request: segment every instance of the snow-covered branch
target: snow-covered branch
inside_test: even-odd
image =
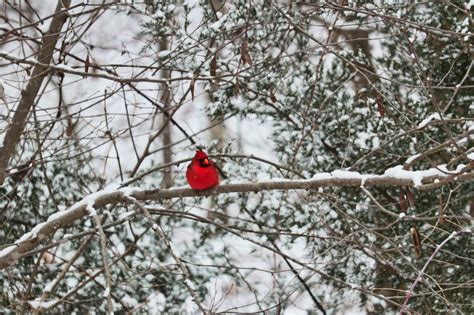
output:
[[[301,189],[308,190],[329,187],[408,186],[421,190],[431,189],[453,182],[473,181],[474,177],[474,172],[464,165],[459,165],[456,172],[448,171],[442,166],[420,171],[406,171],[400,166],[388,169],[383,175],[366,174],[337,170],[330,173],[318,173],[313,178],[304,180],[289,180],[279,179],[263,181],[225,184],[210,190],[202,191],[195,191],[189,188],[182,187],[160,190],[143,190],[136,188],[123,188],[118,190],[97,192],[88,196],[68,209],[51,215],[46,222],[38,224],[31,232],[27,233],[14,243],[0,251],[0,270],[21,258],[22,254],[33,249],[45,238],[52,235],[58,229],[69,225],[73,222],[90,214],[88,208],[98,209],[108,204],[120,202],[127,203],[130,197],[142,201],[147,201],[189,197],[209,196],[227,193],[244,192],[253,192],[273,190],[286,190]]]

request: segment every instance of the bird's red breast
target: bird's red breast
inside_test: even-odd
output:
[[[204,190],[212,188],[219,184],[219,174],[218,170],[213,161],[210,160],[208,156],[205,152],[201,150],[197,150],[195,155],[191,162],[187,167],[186,176],[187,181],[193,190]]]

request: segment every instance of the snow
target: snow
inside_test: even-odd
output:
[[[316,173],[312,178],[312,180],[324,180],[332,178],[331,173],[323,172],[325,173]]]
[[[306,181],[338,179],[361,179],[361,186],[364,186],[367,180],[384,177],[389,177],[401,179],[411,179],[415,187],[417,187],[421,185],[424,178],[436,176],[445,177],[454,172],[446,169],[446,165],[440,165],[436,167],[425,170],[409,171],[411,170],[404,170],[402,165],[397,165],[397,166],[387,169],[383,175],[371,174],[362,174],[358,172],[341,170],[336,170],[330,173],[325,172],[315,174],[312,178]],[[461,172],[465,165],[460,163],[456,168],[455,172]],[[406,160],[409,162],[412,161],[414,158],[412,157]],[[470,154],[470,158],[474,157],[474,154]],[[438,178],[433,181],[438,181]]]
[[[118,234],[111,234],[109,237],[110,242],[112,243],[114,248],[114,252],[115,252],[121,255],[126,252],[126,247],[124,243],[122,241],[117,235]]]
[[[86,205],[87,207],[91,204],[94,205],[97,199],[98,199],[104,196],[110,195],[113,191],[106,190],[102,190],[88,195],[80,201],[74,205],[73,206],[74,208],[80,205],[82,206]]]
[[[19,239],[14,243],[19,244],[29,239],[33,239],[37,237],[40,230],[46,223],[47,222],[42,222],[35,226],[31,231],[26,233]]]
[[[210,28],[217,32],[221,30],[223,22],[227,19],[228,14],[225,14],[218,20],[211,25]]]
[[[14,243],[18,244],[21,243],[27,240],[28,239],[33,238],[33,234],[31,231],[26,233]]]
[[[158,9],[157,9],[155,13],[153,15],[154,18],[163,18],[165,15],[165,13]]]
[[[55,68],[69,72],[77,72],[78,70],[64,64],[58,64],[53,66],[55,67]]]
[[[28,301],[28,303],[32,308],[36,310],[39,309],[46,309],[50,308],[60,302],[60,300],[49,300],[43,301],[39,299],[35,299],[37,300],[32,300]]]
[[[185,279],[184,281],[187,286],[193,290],[195,290],[195,286],[193,282],[189,279]]]
[[[129,211],[125,213],[119,215],[119,220],[122,220],[127,218],[133,215],[134,213],[135,215],[135,211],[131,210],[133,211]]]
[[[12,245],[7,247],[6,247],[1,250],[0,253],[0,258],[8,255],[16,249],[17,247],[16,245]]]
[[[433,120],[440,120],[441,118],[439,114],[437,112],[430,115],[418,124],[418,129],[422,129],[423,128],[429,123]]]
[[[465,4],[466,9],[469,10],[470,10],[473,5],[474,7],[474,0],[470,0],[469,2]]]
[[[377,136],[373,136],[372,141],[372,148],[374,149],[378,149],[380,146],[380,138]]]
[[[462,170],[467,166],[463,164],[460,164],[456,166],[456,168],[455,172],[459,173],[463,171]],[[442,170],[448,172],[445,166],[443,164]],[[441,166],[440,167],[441,169]]]
[[[259,182],[263,182],[267,181],[272,180],[272,178],[270,174],[264,173],[258,173],[257,175],[256,173],[257,180],[255,181]],[[287,179],[281,178],[277,178],[279,179],[274,179],[278,181],[283,181]]]
[[[159,52],[158,52],[157,56],[159,57],[157,58],[164,58],[168,56],[172,53],[170,50],[163,50]]]
[[[73,288],[77,286],[79,282],[79,280],[77,278],[73,277],[69,277],[67,278],[66,279],[66,284],[68,287],[69,288]],[[102,279],[102,278],[97,277],[99,278],[96,278],[97,280]]]
[[[47,222],[49,222],[60,219],[62,217],[74,211],[78,208],[85,206],[88,208],[93,207],[94,204],[97,199],[103,196],[109,195],[112,191],[108,191],[102,190],[87,196],[78,202],[74,204],[68,209],[61,211],[55,213],[49,216]],[[89,208],[88,211],[90,210]]]
[[[94,207],[94,201],[92,201],[88,203],[86,209],[90,216],[97,216],[97,213],[95,208]]]
[[[109,297],[110,295],[110,287],[106,287],[105,291],[104,289],[103,297]]]
[[[372,175],[362,175],[361,183],[361,187],[365,186],[365,184],[367,180],[368,179],[372,177],[374,177],[374,175],[370,176]]]
[[[405,164],[410,164],[415,160],[421,156],[421,154],[416,154],[408,158],[405,162]]]
[[[52,290],[53,284],[54,286],[55,281],[52,281],[50,282],[44,286],[43,291],[44,292],[51,292]]]
[[[347,283],[351,289],[355,289],[359,287],[359,285],[352,283]]]
[[[336,170],[332,172],[331,173],[332,178],[345,179],[362,179],[363,176],[358,172],[348,171],[338,170]]]
[[[33,237],[37,237],[39,232],[43,227],[45,224],[46,226],[46,222],[45,222],[37,224],[34,228],[33,228],[31,232],[33,235]]]
[[[413,174],[412,179],[413,182],[415,187],[421,186],[422,184],[423,177],[421,173],[417,172]]]
[[[59,219],[64,216],[68,213],[74,209],[75,209],[74,204],[71,208],[61,211],[55,213],[49,216],[47,222],[50,222]],[[78,205],[76,204],[75,204],[76,206]]]
[[[156,312],[163,312],[164,310],[164,306],[166,302],[166,298],[163,294],[156,290],[152,290],[147,299],[147,305],[149,309],[149,310],[153,310]]]
[[[112,191],[100,191],[89,195],[80,201],[76,203],[68,209],[61,211],[55,213],[49,216],[47,221],[37,224],[31,231],[26,233],[19,238],[15,243],[18,244],[33,239],[37,237],[39,232],[47,223],[52,221],[57,220],[70,213],[76,211],[80,207],[86,206],[86,209],[89,213],[92,216],[97,214],[94,207],[95,201],[99,198],[103,196],[109,195]],[[129,189],[124,191],[130,192],[134,189]],[[1,257],[3,250],[0,254]]]
[[[230,100],[232,105],[241,110],[245,110],[248,106],[248,103],[240,94],[235,97],[234,97]]]
[[[372,142],[372,147],[373,149],[377,149],[380,145],[380,141],[376,134],[370,131],[371,128],[369,124],[368,131],[369,132],[361,131],[357,132],[357,137],[354,141],[355,144],[359,147],[364,149],[368,149],[370,148],[368,144],[368,143]]]
[[[446,176],[448,175],[440,170],[445,170],[445,166],[440,166],[437,168],[433,168],[426,170],[414,171],[410,171],[404,170],[402,165],[400,165],[387,169],[384,173],[384,175],[402,179],[411,179],[415,187],[421,186],[422,181],[425,177],[436,176]]]

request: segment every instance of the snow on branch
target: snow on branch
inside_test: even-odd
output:
[[[32,309],[36,311],[40,310],[43,311],[48,309],[54,306],[60,302],[60,300],[53,300],[43,301],[35,300],[31,300],[27,302],[31,307]]]
[[[440,120],[441,118],[439,113],[437,112],[434,113],[430,115],[419,123],[418,128],[418,129],[422,129],[428,125],[432,120]]]
[[[381,186],[409,186],[421,190],[433,189],[454,182],[465,182],[474,180],[474,172],[471,165],[459,164],[455,171],[448,171],[445,166],[440,166],[426,170],[414,171],[403,170],[402,165],[387,169],[383,175],[369,174],[361,174],[357,172],[338,170],[328,173],[318,173],[310,179],[296,180],[277,179],[266,181],[235,183],[221,185],[213,189],[204,191],[195,191],[186,187],[179,187],[167,189],[144,190],[137,188],[125,188],[109,191],[100,191],[86,197],[69,208],[51,215],[46,222],[40,223],[29,232],[25,234],[13,244],[4,248],[0,252],[0,271],[21,258],[23,254],[33,249],[45,238],[52,235],[57,230],[71,224],[76,220],[94,214],[89,212],[91,208],[96,210],[109,204],[118,202],[129,203],[131,199],[142,201],[147,201],[189,197],[209,196],[227,193],[244,192],[253,192],[273,190],[289,190],[300,189],[309,190],[324,187],[358,187]]]

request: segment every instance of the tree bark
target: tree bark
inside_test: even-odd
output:
[[[165,114],[162,117],[162,123],[165,124],[162,136],[163,146],[163,163],[168,164],[172,162],[171,135],[171,126],[168,118]],[[170,112],[171,88],[169,84],[162,84],[163,89],[161,97],[161,103],[164,104],[164,110]],[[163,175],[162,188],[170,188],[173,184],[172,169],[173,168],[169,167],[163,170]],[[167,50],[168,48],[168,42],[165,36],[160,38],[159,47],[160,51]],[[161,78],[168,80],[171,78],[171,70],[161,70]]]

